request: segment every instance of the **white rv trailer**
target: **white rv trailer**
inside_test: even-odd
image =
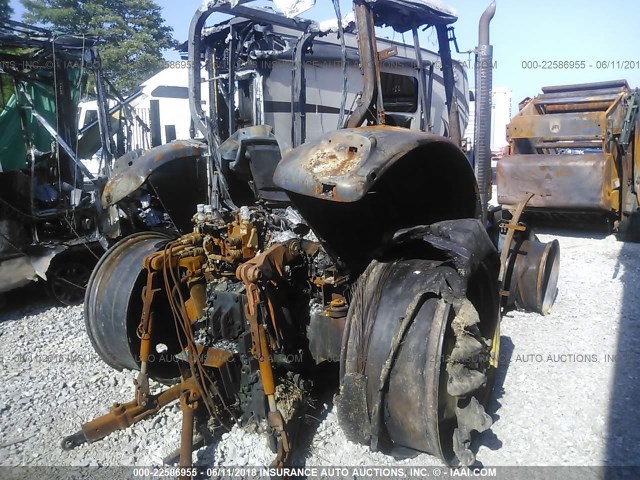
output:
[[[147,80],[138,87],[121,102],[113,99],[109,100],[109,105],[114,131],[118,131],[119,119],[123,116],[128,118],[129,128],[121,129],[122,140],[132,149],[147,149],[176,140],[191,139],[191,117],[188,98],[188,71],[184,68],[166,68]],[[97,128],[97,102],[94,100],[82,102],[79,106],[78,126],[81,137]],[[203,100],[203,106],[207,105],[206,96]],[[114,140],[118,140],[114,134]]]

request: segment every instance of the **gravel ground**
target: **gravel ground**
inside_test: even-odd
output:
[[[640,461],[640,419],[635,406],[640,395],[640,325],[637,321],[640,305],[633,290],[640,280],[640,245],[616,242],[613,238],[574,234],[540,235],[544,242],[557,237],[561,244],[561,274],[557,302],[551,314],[545,317],[515,311],[503,319],[500,369],[495,394],[488,410],[495,420],[493,428],[476,440],[478,461],[487,466],[512,465],[638,465]],[[9,294],[7,307],[0,313],[0,465],[158,465],[179,446],[180,414],[177,404],[123,432],[116,432],[105,440],[66,452],[59,447],[61,438],[78,430],[81,424],[105,412],[111,403],[131,400],[133,372],[115,372],[100,361],[91,348],[85,333],[81,307],[63,308],[53,306],[37,285]],[[335,412],[328,399],[319,415],[317,428],[296,455],[296,463],[310,465],[441,465],[440,461],[427,455],[400,462],[347,441],[338,426]],[[195,452],[194,460],[203,465],[268,465],[273,458],[262,436],[235,428],[216,443]]]

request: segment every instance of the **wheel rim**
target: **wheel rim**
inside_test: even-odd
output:
[[[142,310],[142,290],[146,279],[142,265],[142,261],[147,255],[156,251],[164,245],[170,237],[156,232],[144,232],[129,236],[114,245],[99,261],[90,278],[85,297],[84,314],[87,333],[95,351],[109,365],[117,370],[128,369],[139,370],[139,356],[140,340],[136,333]],[[152,336],[152,345],[163,343],[169,347],[165,355],[154,355],[154,361],[149,362],[149,376],[157,380],[169,382],[177,377],[177,365],[172,361],[173,355],[179,352],[179,343],[173,328],[163,328],[171,319],[167,305],[155,304],[154,329]],[[159,296],[158,303],[164,299]]]
[[[66,261],[53,269],[48,275],[48,281],[49,289],[56,300],[62,304],[68,306],[80,304],[84,297],[87,284],[91,274],[91,268],[83,263],[75,261]]]

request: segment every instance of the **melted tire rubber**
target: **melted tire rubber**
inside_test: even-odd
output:
[[[470,287],[471,279],[478,283],[478,274],[466,279],[446,262],[412,259],[384,263],[373,261],[358,280],[347,319],[342,352],[340,378],[340,393],[336,399],[338,419],[348,439],[395,456],[407,457],[423,451],[439,457],[449,464],[473,465],[476,456],[470,449],[472,431],[482,432],[490,428],[492,420],[484,408],[492,389],[496,363],[491,361],[492,345],[499,319],[497,296],[497,283],[489,282],[480,287]],[[491,268],[481,265],[480,281],[491,278]],[[483,298],[496,298],[484,303]]]

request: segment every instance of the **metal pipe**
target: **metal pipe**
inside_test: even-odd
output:
[[[190,67],[189,74],[189,96],[190,110],[193,122],[196,128],[201,132],[203,136],[208,137],[208,130],[205,124],[205,120],[206,116],[202,108],[201,103],[201,34],[202,28],[213,9],[210,9],[204,12],[198,10],[191,21],[189,32],[188,57],[188,62]]]
[[[354,1],[354,9],[358,34],[358,46],[363,77],[363,91],[356,107],[351,114],[346,125],[347,128],[355,128],[360,126],[365,120],[377,98],[377,90],[376,67],[377,53],[374,49],[375,43],[375,32],[372,32],[370,28],[369,16],[371,15],[370,7],[364,3]]]
[[[478,184],[483,222],[487,219],[488,202],[491,197],[492,184],[491,163],[491,149],[490,145],[491,133],[491,109],[493,53],[492,47],[489,43],[489,25],[495,14],[496,6],[495,1],[490,4],[482,15],[479,22],[479,43],[476,55],[476,112],[474,158],[474,168]]]
[[[490,39],[490,22],[493,18],[495,14],[496,8],[496,4],[494,0],[487,8],[483,13],[480,19],[479,24],[479,45],[489,45]]]
[[[180,405],[183,417],[182,417],[181,440],[179,462],[181,468],[190,468],[192,465],[193,439],[194,421],[194,415],[197,402],[193,404],[188,404],[188,399],[190,392],[186,390],[180,398]],[[191,476],[185,476],[181,475],[180,478],[191,478]]]
[[[113,155],[112,135],[110,123],[108,102],[104,82],[107,80],[103,78],[102,72],[101,59],[97,51],[90,49],[91,59],[94,64],[98,63],[98,68],[95,69],[95,87],[97,100],[98,124],[99,131],[103,148],[102,154],[104,161],[104,172],[99,172],[107,175],[111,175],[112,163],[114,158]]]
[[[427,110],[431,110],[428,104],[427,89],[424,66],[417,28],[413,28],[412,30],[415,54],[417,63],[418,81],[420,98],[420,102],[422,113],[420,117],[420,130],[425,132],[428,127],[428,123],[427,118],[429,114]]]
[[[321,32],[307,32],[298,39],[294,52],[294,61],[292,91],[292,113],[293,117],[292,132],[292,143],[295,148],[306,141],[306,77],[305,60],[307,49]]]
[[[228,117],[228,135],[231,136],[235,131],[235,106],[235,81],[236,53],[236,47],[237,43],[235,37],[235,31],[232,24],[229,27],[229,38],[228,49],[229,53],[228,66],[228,82],[227,95]]]
[[[444,85],[449,124],[449,137],[456,145],[461,146],[462,131],[460,127],[458,105],[456,97],[455,86],[455,78],[453,70],[453,64],[449,42],[449,30],[447,25],[436,25],[436,31],[437,33],[443,80]]]
[[[425,115],[426,129],[427,132],[431,133],[433,129],[432,114],[433,85],[434,77],[434,64],[432,63],[429,68],[428,76],[427,99],[428,99],[427,108]]]

